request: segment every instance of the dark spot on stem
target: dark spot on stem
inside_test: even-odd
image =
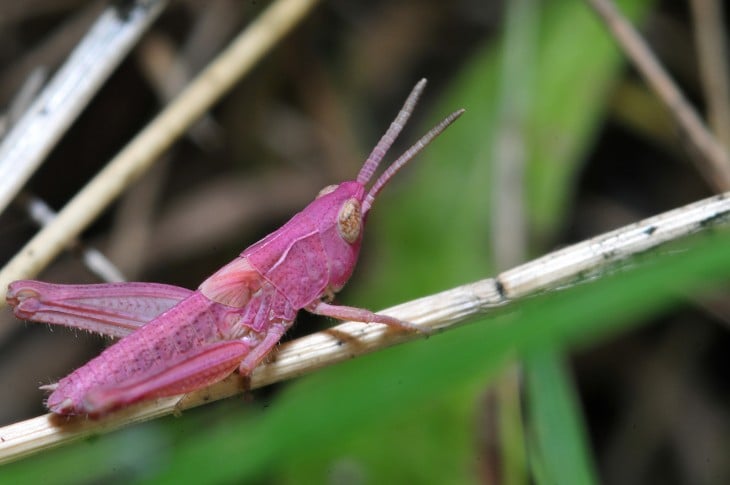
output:
[[[495,286],[497,291],[501,298],[506,299],[505,287],[504,286],[499,278],[497,278],[499,277],[495,278]]]

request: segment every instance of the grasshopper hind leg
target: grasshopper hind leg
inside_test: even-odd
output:
[[[242,341],[225,341],[208,344],[192,350],[172,365],[157,372],[147,374],[126,382],[121,382],[112,386],[91,389],[85,395],[79,409],[72,409],[66,397],[62,395],[50,394],[47,404],[51,411],[61,414],[88,414],[94,416],[99,416],[119,408],[145,399],[171,396],[196,390],[221,380],[232,373],[252,348]]]

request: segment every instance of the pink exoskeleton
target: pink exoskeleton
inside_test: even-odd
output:
[[[365,162],[356,180],[325,187],[309,205],[280,228],[246,249],[236,258],[204,281],[196,291],[158,283],[131,283],[76,285],[61,285],[29,280],[15,281],[9,285],[7,300],[19,318],[83,329],[123,338],[86,364],[54,384],[43,388],[52,390],[46,404],[52,412],[65,415],[82,414],[98,416],[142,400],[185,393],[207,386],[226,377],[237,368],[246,377],[262,361],[292,324],[299,309],[343,320],[380,323],[410,330],[419,330],[413,324],[358,308],[330,304],[333,295],[343,287],[353,272],[360,250],[365,220],[378,193],[399,170],[457,118],[464,110],[452,113],[389,166],[366,193],[365,188],[385,154],[409,118],[426,83],[425,79],[417,83],[397,116]]]

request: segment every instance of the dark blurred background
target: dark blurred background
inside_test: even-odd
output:
[[[450,2],[408,1],[339,1],[322,3],[164,156],[162,161],[83,234],[84,243],[102,250],[130,280],[151,280],[195,288],[205,277],[303,207],[323,186],[353,177],[414,83],[425,76],[430,86],[390,157],[404,150],[436,119],[463,105],[468,111],[453,130],[490,130],[470,104],[480,83],[481,58],[503,46],[508,2],[464,0]],[[571,353],[569,358],[599,477],[603,483],[724,483],[729,478],[728,301],[722,296],[685,305],[638,328]],[[552,199],[557,209],[544,221],[536,210],[527,215],[528,239],[524,259],[710,195],[670,117],[623,57],[617,53],[598,74],[585,72],[585,83],[595,83],[585,129]],[[26,188],[58,210],[175,95],[184,84],[270,3],[264,1],[173,1],[80,116]],[[4,308],[0,315],[0,418],[5,425],[45,413],[40,385],[54,381],[99,352],[109,342],[95,336],[19,322]],[[35,0],[0,6],[0,107],[7,107],[32,70],[42,66],[52,73],[82,36],[104,3],[72,0]],[[642,33],[690,99],[704,109],[689,3],[662,1],[643,6],[636,18]],[[377,264],[395,258],[376,234],[390,231],[387,226],[366,238],[362,259],[352,283],[338,299],[351,304],[360,290],[377,279]],[[0,258],[7,262],[37,230],[18,202],[0,216]],[[471,228],[483,245],[485,264],[472,274],[443,276],[441,289],[490,275],[503,265],[491,257],[490,222],[472,219]],[[55,260],[38,278],[56,282],[96,282],[72,249]],[[477,175],[446,160],[417,162],[387,190],[400,195],[423,165],[447,166],[467,187]],[[592,44],[568,30],[553,67],[559,74],[579,51],[590,58]],[[575,1],[533,2],[547,17],[558,18],[580,8],[599,33],[603,30],[585,3]],[[290,337],[302,335],[329,324],[302,314]],[[426,293],[416,287],[369,306],[394,304]],[[374,212],[373,227],[391,210],[386,196]],[[540,187],[540,172],[527,169],[527,186]],[[445,185],[430,188],[442,197],[460,199]],[[503,98],[486,93],[493,82],[484,77],[484,104]],[[478,482],[490,475],[476,467],[466,474]],[[487,453],[486,445],[473,437],[472,453]],[[273,400],[279,388],[274,387],[254,396]],[[486,184],[474,190],[489,199],[493,188]],[[537,66],[545,61],[539,48],[532,55]],[[539,20],[537,38],[551,30]],[[561,144],[561,133],[542,141]],[[431,208],[421,207],[427,221]],[[514,80],[517,90],[525,80]]]

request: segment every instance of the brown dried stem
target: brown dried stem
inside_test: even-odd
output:
[[[586,0],[596,11],[639,71],[667,108],[674,117],[679,127],[699,156],[695,159],[699,169],[709,184],[717,190],[721,191],[730,189],[730,159],[727,152],[707,128],[695,110],[656,58],[652,51],[634,28],[618,11],[611,0]]]
[[[716,0],[691,0],[695,22],[694,29],[698,53],[698,59],[707,109],[707,115],[710,126],[727,151],[730,146],[730,82],[728,78],[727,39],[723,26],[724,16],[723,2]]]

